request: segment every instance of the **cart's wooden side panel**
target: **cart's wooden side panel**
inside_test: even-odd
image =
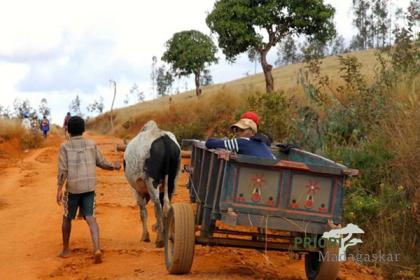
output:
[[[239,225],[265,227],[281,230],[319,234],[325,232],[325,226],[330,218],[335,223],[341,223],[341,217],[343,197],[343,184],[345,176],[341,169],[341,165],[336,165],[327,159],[308,153],[296,151],[289,155],[295,159],[305,160],[309,162],[279,162],[240,155],[232,160],[221,159],[215,152],[206,149],[202,142],[195,141],[192,146],[190,187],[191,201],[197,203],[196,225],[201,225],[201,236],[211,236],[215,221],[220,219],[228,223]],[[232,223],[232,211],[235,217]]]
[[[297,231],[316,233],[323,233],[329,218],[336,223],[341,223],[341,217],[343,193],[342,188],[343,176],[333,175],[293,170],[285,168],[277,169],[269,169],[258,166],[251,168],[235,162],[228,162],[220,202],[220,210],[223,220],[233,225],[255,226],[255,222],[248,217],[253,217],[258,221],[268,217],[271,221],[270,225],[272,229],[286,230],[292,228]],[[233,223],[230,212],[235,211],[237,218]],[[320,225],[309,225],[316,222]]]

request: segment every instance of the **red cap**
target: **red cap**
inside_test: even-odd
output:
[[[250,119],[250,120],[254,121],[257,126],[259,125],[259,118],[257,114],[253,112],[249,111],[244,113],[243,113],[240,118],[241,119]]]

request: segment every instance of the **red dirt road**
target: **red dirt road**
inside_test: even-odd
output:
[[[28,152],[20,155],[21,160],[15,162],[13,167],[0,168],[0,279],[182,279],[305,279],[303,260],[290,260],[286,253],[270,252],[266,256],[255,250],[246,250],[196,246],[193,268],[190,274],[182,276],[169,275],[165,269],[163,249],[156,249],[153,243],[140,243],[141,229],[139,215],[134,199],[122,171],[105,171],[98,169],[98,177],[96,207],[97,219],[100,229],[100,239],[104,254],[103,264],[93,264],[91,240],[88,227],[83,220],[75,220],[72,225],[71,245],[71,256],[65,259],[57,258],[61,248],[61,230],[62,208],[55,203],[57,152],[61,139],[53,135],[46,147]],[[367,268],[351,263],[346,263],[341,268],[340,279],[380,279]],[[114,153],[114,144],[118,142],[109,136],[86,136],[95,140],[108,160],[122,160],[122,153]],[[187,177],[181,175],[173,202],[189,200],[185,186]],[[155,221],[151,203],[148,207],[149,215],[149,230]],[[0,158],[0,166],[11,166],[10,160]],[[156,235],[151,231],[153,242]]]

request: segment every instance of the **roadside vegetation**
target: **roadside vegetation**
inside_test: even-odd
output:
[[[43,142],[43,138],[40,133],[32,133],[32,131],[24,129],[21,124],[21,121],[17,119],[0,119],[0,142],[4,142],[13,140],[17,140],[18,146],[19,144],[19,149],[24,150],[35,148],[37,148],[41,146]]]
[[[224,136],[229,134],[228,127],[243,111],[254,110],[261,116],[261,129],[276,141],[292,143],[300,147],[327,157],[361,171],[361,176],[347,182],[344,213],[345,223],[355,223],[365,230],[362,244],[357,249],[359,253],[374,254],[381,252],[387,254],[399,254],[398,262],[366,263],[378,267],[388,279],[416,279],[420,273],[419,233],[420,229],[419,189],[420,183],[420,121],[419,60],[418,41],[413,42],[413,33],[410,27],[397,32],[395,46],[375,51],[371,59],[375,61],[374,75],[368,76],[365,67],[354,53],[338,56],[337,68],[325,70],[325,61],[312,56],[296,73],[295,86],[267,94],[260,88],[233,86],[219,86],[210,93],[204,94],[199,98],[189,98],[187,94],[175,100],[162,99],[144,106],[149,110],[137,111],[135,106],[119,110],[115,116],[119,124],[114,132],[121,137],[132,138],[147,120],[154,119],[165,129],[173,131],[179,140],[189,138],[204,139],[209,136]],[[103,132],[110,130],[106,113],[89,122],[89,126]]]
[[[13,105],[13,110],[0,106],[0,156],[4,156],[10,154],[14,155],[26,150],[41,147],[45,142],[40,129],[40,120],[43,118],[38,116],[43,116],[50,117],[51,111],[45,98],[42,99],[37,109],[31,106],[30,102],[27,100],[21,100],[16,98]],[[30,123],[30,129],[25,129],[21,123],[25,115]],[[57,126],[50,124],[49,127],[49,134],[57,134],[58,132]]]

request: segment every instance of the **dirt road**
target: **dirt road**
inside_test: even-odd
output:
[[[62,138],[49,139],[47,146],[21,155],[22,159],[16,162],[13,167],[0,169],[0,279],[181,279],[305,279],[304,265],[302,260],[290,260],[286,253],[270,252],[266,256],[255,250],[244,250],[196,246],[194,262],[191,274],[183,276],[173,276],[168,274],[164,266],[164,249],[156,249],[153,243],[140,243],[141,231],[138,210],[122,171],[105,171],[98,169],[97,199],[96,200],[97,218],[100,228],[101,244],[104,250],[104,261],[100,264],[93,264],[91,241],[87,224],[82,220],[73,221],[71,240],[71,256],[66,259],[57,258],[61,248],[61,226],[62,208],[55,203],[57,151]],[[344,263],[340,273],[340,279],[379,279],[370,270],[352,263]],[[118,141],[106,136],[87,135],[97,142],[107,159],[112,160],[122,160],[122,153],[114,153],[114,144]],[[181,175],[173,201],[187,201],[188,196],[185,186],[187,178]],[[153,206],[149,205],[149,229],[154,222]],[[3,158],[0,166],[10,166]],[[152,242],[156,236],[152,233]]]

